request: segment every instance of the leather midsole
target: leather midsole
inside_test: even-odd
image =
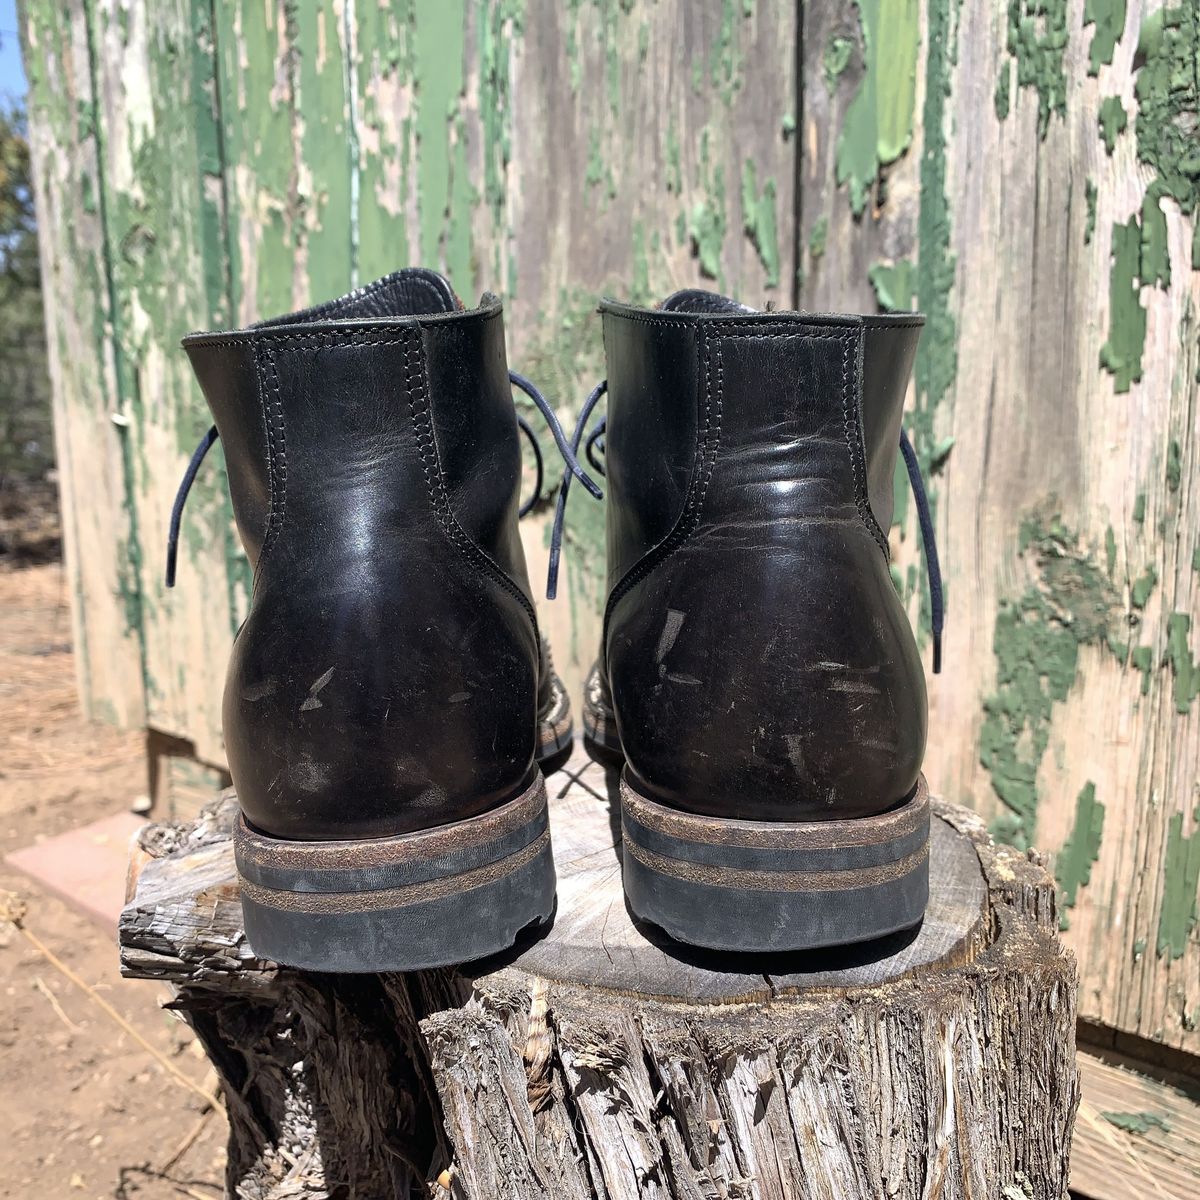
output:
[[[905,803],[875,816],[830,821],[770,822],[715,818],[688,813],[645,798],[623,777],[621,785],[623,838],[642,865],[687,879],[716,881],[713,871],[725,872],[724,885],[754,888],[826,888],[835,876],[839,887],[869,886],[919,868],[927,851],[930,815],[929,796],[923,777]]]
[[[367,892],[401,889],[440,879],[460,877],[517,855],[549,831],[545,784],[540,772],[527,790],[512,800],[482,815],[430,829],[380,839],[325,841],[299,841],[274,838],[251,827],[242,817],[235,828],[235,856],[239,875],[246,884],[271,891],[305,893]]]

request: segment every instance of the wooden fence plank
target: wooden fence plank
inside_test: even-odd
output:
[[[105,240],[101,154],[98,148],[98,115],[93,80],[93,51],[83,0],[56,3],[31,2],[22,6],[22,39],[30,86],[30,135],[54,407],[55,438],[76,661],[82,705],[88,716],[135,728],[145,720],[139,578],[134,564],[140,551],[138,530],[127,484],[128,414],[118,400],[115,383],[117,364],[112,329],[109,249]]]
[[[484,201],[474,210],[473,247],[480,283],[504,289],[511,361],[543,386],[560,411],[571,415],[604,372],[597,300],[606,293],[653,303],[677,288],[697,285],[724,289],[754,303],[792,304],[795,86],[795,8],[761,3],[686,4],[681,0],[522,5],[494,0],[481,7],[468,81],[467,138]],[[576,697],[598,647],[604,592],[604,510],[576,489],[568,514],[563,588],[557,604],[542,607],[560,665]],[[532,522],[525,542],[535,588],[541,588],[546,562],[545,529]]]
[[[220,708],[225,663],[237,607],[244,603],[244,561],[233,540],[232,519],[219,457],[196,481],[185,514],[176,589],[168,592],[164,582],[164,550],[171,506],[178,480],[209,418],[178,342],[187,331],[229,322],[219,131],[217,127],[209,4],[182,0],[148,6],[119,4],[118,0],[88,0],[100,117],[106,237],[111,263],[118,361],[117,390],[129,419],[127,468],[141,553],[136,562],[145,653],[146,721],[154,730],[191,741],[200,759],[221,763]]]
[[[1139,3],[1104,6],[1106,35],[1085,21],[1084,1],[998,6],[975,0],[927,0],[922,7],[913,143],[882,175],[855,219],[852,173],[830,207],[828,169],[848,142],[867,137],[843,92],[869,91],[859,31],[806,8],[804,180],[826,178],[803,197],[802,235],[809,239],[802,302],[839,307],[861,304],[873,279],[879,300],[928,313],[910,417],[934,498],[948,581],[947,673],[933,683],[929,772],[932,787],[949,798],[980,796],[1003,837],[1056,852],[1070,940],[1081,958],[1081,1015],[1175,1046],[1200,1051],[1200,936],[1195,925],[1200,860],[1200,717],[1196,706],[1200,613],[1200,501],[1195,484],[1200,285],[1194,240],[1196,183],[1175,166],[1197,114],[1195,75],[1200,24],[1194,5]],[[901,503],[901,527],[893,531],[899,579],[915,615],[927,610],[914,514]],[[1128,124],[1106,147],[1102,115],[1118,96]],[[819,103],[819,64],[833,77],[835,100]],[[824,255],[814,262],[814,228],[825,219]],[[868,27],[888,6],[858,6]],[[878,135],[876,160],[892,152]],[[892,45],[912,44],[892,27]]]

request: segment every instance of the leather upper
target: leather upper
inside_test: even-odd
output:
[[[475,815],[518,793],[533,779],[539,666],[538,633],[517,525],[520,454],[499,302],[486,295],[477,310],[462,310],[447,283],[434,273],[409,269],[333,303],[237,332],[192,335],[184,343],[222,436],[237,525],[256,574],[249,615],[235,642],[224,699],[224,731],[231,772],[246,819],[270,834],[286,838],[372,837],[401,833]]]
[[[609,594],[603,658],[628,771],[647,795],[696,813],[767,820],[810,820],[875,814],[906,798],[916,784],[926,740],[925,678],[913,635],[890,577],[885,530],[890,522],[899,422],[921,318],[814,317],[791,313],[755,314],[721,297],[685,292],[653,311],[607,302],[602,307],[609,387],[607,436]]]

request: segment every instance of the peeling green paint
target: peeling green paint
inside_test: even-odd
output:
[[[1116,563],[1117,549],[1115,535],[1112,525],[1107,525],[1105,536],[1105,550],[1107,574],[1111,580],[1113,577]]]
[[[650,292],[649,277],[649,265],[647,255],[644,226],[640,220],[634,223],[631,240],[632,278],[633,299],[640,302],[641,298],[648,296]]]
[[[723,284],[721,258],[727,225],[724,169],[722,164],[711,165],[709,129],[705,128],[701,135],[701,167],[699,185],[703,194],[694,204],[689,215],[688,231],[693,243],[702,274]]]
[[[845,123],[837,142],[836,177],[839,185],[849,182],[852,212],[860,217],[881,167],[896,161],[907,149],[912,137],[916,90],[916,72],[920,35],[920,5],[918,0],[854,0],[859,11],[864,61],[862,78],[846,112]]]
[[[739,30],[735,0],[722,0],[721,21],[710,55],[710,76],[712,84],[726,106],[730,106],[741,85],[742,58],[739,41]]]
[[[1148,565],[1140,576],[1131,584],[1131,604],[1140,610],[1144,608],[1158,581],[1157,569],[1152,565]]]
[[[1176,7],[1159,9],[1146,18],[1139,33],[1137,60],[1141,63],[1134,83],[1138,109],[1135,121],[1138,160],[1156,170],[1156,178],[1149,186],[1160,195],[1172,197],[1186,216],[1194,214],[1200,199],[1200,146],[1195,135],[1200,114],[1200,10],[1194,2]],[[1200,220],[1193,224],[1192,266],[1200,270]]]
[[[291,49],[294,92],[291,102],[299,119],[298,169],[296,175],[297,217],[304,230],[309,296],[336,295],[348,289],[352,284],[351,225],[351,182],[353,170],[346,116],[348,102],[340,39],[343,24],[332,0],[289,6],[286,31]],[[436,147],[429,158],[438,159]],[[322,169],[307,170],[318,163]]]
[[[668,124],[666,136],[666,145],[667,165],[665,181],[667,190],[677,196],[682,194],[683,188],[681,158],[681,149],[677,130],[673,118]]]
[[[810,232],[808,244],[810,254],[813,259],[818,259],[824,254],[827,242],[828,218],[823,214],[814,223]]]
[[[1085,222],[1084,239],[1085,244],[1091,244],[1095,229],[1097,210],[1097,185],[1090,177],[1085,184],[1086,218]]]
[[[947,436],[942,438],[935,444],[930,453],[930,465],[931,473],[938,474],[942,470],[949,458],[955,444],[956,440],[953,436]]]
[[[874,290],[879,307],[884,311],[895,312],[913,310],[916,287],[916,265],[909,260],[903,259],[891,264],[880,262],[872,264],[868,271],[868,278]]]
[[[789,140],[795,132],[796,126],[796,121],[794,115],[790,113],[785,113],[781,119],[780,125],[782,137],[785,141]]]
[[[1166,478],[1168,489],[1172,492],[1177,492],[1181,486],[1182,478],[1182,453],[1179,441],[1172,439],[1168,445],[1166,468]]]
[[[1189,936],[1197,921],[1198,888],[1200,884],[1200,826],[1187,837],[1183,836],[1183,813],[1174,813],[1168,824],[1168,837],[1163,866],[1163,889],[1157,943],[1157,954],[1173,960],[1183,957]],[[1193,813],[1194,821],[1200,821],[1200,808]]]
[[[822,63],[823,76],[827,90],[832,94],[836,89],[838,80],[849,64],[854,46],[853,41],[841,35],[834,35],[825,46]]]
[[[507,194],[507,169],[512,156],[512,127],[513,119],[512,68],[513,46],[523,37],[524,19],[524,0],[476,0],[479,46],[479,111],[482,124],[483,161],[483,195],[496,232],[493,271],[495,278],[502,278],[501,264],[502,248],[513,239],[512,231],[507,228],[505,213]],[[509,253],[509,291],[514,293],[516,283],[513,273],[515,259]]]
[[[777,287],[780,275],[780,256],[776,212],[776,187],[774,179],[767,178],[760,195],[758,188],[756,166],[750,158],[743,163],[741,197],[744,229],[755,248],[765,272],[765,283],[768,288]]]
[[[1044,139],[1052,115],[1065,116],[1067,88],[1064,56],[1068,40],[1067,18],[1068,6],[1066,0],[1009,0],[1006,47],[1016,69],[1017,87],[1034,87],[1038,97],[1038,133]]]
[[[1114,224],[1112,230],[1112,263],[1110,273],[1110,298],[1109,335],[1100,352],[1100,364],[1114,376],[1114,390],[1118,393],[1127,392],[1133,382],[1141,381],[1142,373],[1142,356],[1146,334],[1146,312],[1140,302],[1137,280],[1141,256],[1141,236],[1135,216],[1126,224]]]
[[[1083,21],[1085,26],[1091,25],[1096,28],[1089,48],[1089,74],[1095,76],[1099,74],[1100,65],[1112,64],[1114,50],[1123,33],[1126,19],[1126,0],[1085,0]]]
[[[1194,548],[1191,561],[1192,570],[1197,573],[1200,573],[1200,544],[1199,542],[1195,548]]]
[[[1174,678],[1174,697],[1177,713],[1187,714],[1200,691],[1200,665],[1192,658],[1189,642],[1189,635],[1191,627],[1191,616],[1181,612],[1173,612],[1167,619],[1167,655]]]
[[[1170,266],[1167,241],[1167,228],[1166,217],[1159,204],[1161,192],[1159,185],[1154,184],[1147,191],[1143,201],[1141,221],[1141,249],[1139,274],[1142,284],[1157,284],[1165,288],[1170,285]]]
[[[1157,1114],[1149,1112],[1113,1112],[1105,1111],[1100,1114],[1107,1122],[1126,1132],[1144,1135],[1153,1128],[1157,1128],[1164,1132],[1171,1132],[1171,1125],[1167,1119]]]
[[[1098,110],[1098,127],[1108,155],[1113,154],[1117,137],[1127,128],[1128,118],[1120,98],[1114,95],[1105,98],[1101,103]]]
[[[1077,797],[1073,826],[1056,859],[1056,880],[1061,891],[1063,903],[1068,908],[1075,905],[1079,889],[1089,884],[1092,865],[1098,860],[1103,830],[1105,807],[1095,799],[1095,784],[1088,781]]]
[[[1154,666],[1154,652],[1150,646],[1138,646],[1132,649],[1130,657],[1130,663],[1142,676],[1140,688],[1142,696],[1149,694],[1150,676]]]
[[[980,736],[980,761],[990,774],[993,789],[1008,811],[992,825],[997,838],[1027,848],[1034,833],[1038,805],[1037,774],[1048,745],[1054,706],[1065,700],[1077,677],[1080,646],[1089,644],[1108,645],[1121,607],[1113,585],[1058,517],[1036,515],[1023,523],[1020,540],[1021,555],[1031,558],[1037,578],[1017,600],[1003,600],[995,620],[993,644],[997,662],[995,692],[984,700],[984,719]]]
[[[1140,525],[1144,523],[1146,511],[1147,499],[1145,491],[1139,491],[1136,496],[1132,513],[1132,518],[1134,522]]]
[[[1011,62],[1005,62],[1001,66],[993,98],[994,110],[999,121],[1007,120],[1011,107]]]

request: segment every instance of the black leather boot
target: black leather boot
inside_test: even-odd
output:
[[[601,658],[586,688],[585,733],[594,746],[622,753],[623,870],[627,898],[635,913],[689,944],[728,950],[794,950],[864,941],[906,928],[922,919],[928,891],[929,801],[921,770],[928,716],[924,676],[915,640],[890,577],[887,541],[903,400],[923,319],[912,315],[869,317],[758,313],[710,293],[688,291],[649,311],[607,301],[601,306],[608,368],[608,417],[602,433],[608,486],[608,598]],[[940,583],[935,621],[940,640]]]
[[[246,932],[256,954],[287,964],[326,971],[407,970],[473,959],[510,946],[522,928],[550,917],[556,892],[541,763],[571,744],[568,702],[540,639],[517,525],[521,463],[499,301],[489,296],[467,311],[435,272],[410,268],[325,305],[234,332],[194,334],[183,341],[221,434],[238,530],[254,569],[253,598],[230,659],[223,711],[225,744],[242,814],[235,841]],[[201,445],[177,501],[172,534],[204,449]]]

